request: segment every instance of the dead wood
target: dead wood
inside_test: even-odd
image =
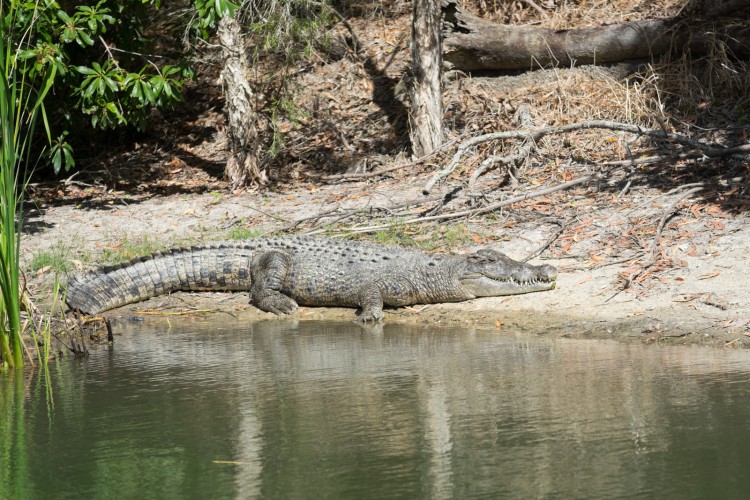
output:
[[[699,150],[698,157],[714,158],[729,156],[750,151],[750,145],[744,145],[728,148],[724,148],[714,145],[707,145],[685,135],[667,132],[662,129],[645,129],[635,125],[611,121],[594,120],[524,131],[515,130],[490,133],[477,136],[461,143],[449,164],[430,178],[423,188],[423,194],[428,195],[436,184],[449,176],[457,167],[461,159],[468,150],[480,144],[491,141],[515,139],[520,140],[525,140],[527,144],[535,144],[547,135],[566,133],[580,130],[605,129],[631,133],[637,136],[647,136],[657,139],[661,139]],[[628,160],[620,164],[630,165],[637,160]],[[520,155],[515,155],[511,158],[520,159]]]
[[[306,222],[311,223],[314,227],[319,224],[324,219],[328,219],[326,222],[327,227],[347,219],[360,215],[373,214],[377,212],[383,212],[394,216],[394,211],[411,207],[419,206],[431,203],[440,202],[446,197],[441,195],[428,198],[422,198],[415,200],[408,200],[404,202],[392,204],[386,206],[370,205],[369,203],[363,207],[344,209],[337,207],[334,209],[321,212],[317,214],[297,219],[291,224],[281,231],[290,231],[295,229],[302,224]],[[313,235],[325,232],[327,229],[309,229],[300,233],[302,234]]]
[[[719,39],[735,57],[744,57],[750,54],[750,29],[746,23],[717,22],[679,17],[668,19],[649,19],[605,26],[567,30],[558,30],[497,24],[469,14],[459,8],[456,0],[442,0],[442,10],[444,18],[443,43],[443,57],[453,68],[466,71],[527,69],[554,66],[566,66],[582,64],[597,64],[652,57],[672,51],[690,51],[694,57],[711,53]],[[724,15],[750,5],[746,0],[733,2],[730,8],[709,12]]]
[[[504,207],[532,199],[539,198],[560,191],[566,190],[592,181],[602,179],[603,173],[599,172],[597,173],[590,173],[558,185],[532,191],[504,200],[499,201],[482,207],[464,210],[443,214],[418,217],[401,221],[401,224],[409,224],[440,221],[468,217],[490,213],[498,210]],[[390,224],[375,225],[362,227],[349,227],[342,230],[352,233],[361,233],[370,232],[387,229],[393,225]]]

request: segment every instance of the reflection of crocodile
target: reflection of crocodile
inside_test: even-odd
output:
[[[501,253],[487,249],[465,255],[436,255],[394,247],[342,240],[295,236],[290,237],[250,239],[161,252],[120,265],[102,268],[87,275],[72,278],[68,281],[66,300],[71,308],[93,314],[177,290],[219,290],[250,291],[250,302],[260,309],[278,314],[292,312],[298,305],[360,307],[360,320],[380,320],[383,316],[383,306],[400,306],[423,303],[456,302],[483,296],[500,296],[547,290],[555,287],[556,269],[548,265],[534,266],[514,261]]]

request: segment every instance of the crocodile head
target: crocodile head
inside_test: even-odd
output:
[[[463,286],[476,297],[489,296],[500,296],[526,293],[554,289],[556,284],[557,269],[549,265],[536,266],[516,261],[499,252],[488,249],[483,249],[466,257],[465,265],[458,278]]]

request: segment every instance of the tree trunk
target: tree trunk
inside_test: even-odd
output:
[[[490,22],[464,12],[457,7],[456,0],[443,0],[442,9],[444,20],[443,58],[457,70],[494,70],[533,69],[550,66],[569,66],[575,64],[595,64],[657,56],[672,50],[690,50],[694,56],[710,53],[717,39],[726,44],[728,51],[736,56],[750,54],[750,30],[745,23],[718,23],[714,26],[707,26],[706,20],[674,19],[652,19],[599,27],[570,30],[557,30],[509,26]],[[745,1],[735,3],[747,6],[749,2]]]
[[[411,53],[412,61],[410,88],[410,100],[411,106],[409,110],[410,136],[414,156],[421,157],[431,153],[441,145],[443,140],[443,112],[441,86],[441,27],[440,23],[441,13],[438,3],[431,0],[413,0]]]
[[[225,96],[227,120],[228,154],[225,170],[225,176],[233,189],[249,186],[258,186],[264,184],[266,180],[265,172],[261,171],[258,165],[259,148],[256,114],[252,106],[253,94],[247,79],[247,65],[245,53],[245,43],[240,24],[235,18],[225,15],[220,19],[217,30],[222,52],[223,67],[221,73]]]

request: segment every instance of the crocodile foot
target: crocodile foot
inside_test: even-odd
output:
[[[271,312],[278,315],[289,314],[298,308],[298,305],[295,300],[277,291],[271,290],[267,290],[262,296],[258,297],[254,294],[251,298],[251,304],[260,309],[267,312]]]
[[[362,323],[367,323],[371,321],[373,322],[377,322],[381,321],[384,317],[384,313],[382,308],[363,308],[357,317],[355,321]]]

